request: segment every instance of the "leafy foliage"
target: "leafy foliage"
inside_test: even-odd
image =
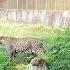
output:
[[[50,38],[48,38],[48,42],[47,43],[50,47],[49,48],[47,47],[49,49],[49,53],[50,51],[51,53],[54,57],[54,59],[53,60],[48,62],[49,64],[49,70],[69,70],[70,68],[70,28],[65,28],[60,30],[58,29],[54,30],[54,32],[56,35],[54,38],[53,35],[52,36],[53,39],[50,40]]]
[[[6,69],[6,67],[10,62],[10,58],[6,48],[4,45],[0,45],[0,70],[2,70]]]

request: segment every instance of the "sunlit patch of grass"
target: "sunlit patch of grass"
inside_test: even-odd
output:
[[[23,64],[17,64],[14,68],[14,70],[26,70],[27,66]]]
[[[44,31],[45,29],[47,26],[38,24],[20,24],[16,23],[18,24],[14,23],[9,23],[11,24],[7,23],[0,23],[0,37],[2,35],[16,37],[25,37],[29,36],[27,37],[32,36],[38,36],[40,32]],[[43,28],[44,26],[45,28]]]
[[[47,34],[49,33],[47,32],[54,33],[51,28],[48,28],[48,26],[44,24],[22,24],[16,23],[18,24],[14,23],[9,23],[11,24],[7,23],[0,23],[0,36],[5,35],[6,36],[19,37],[33,37],[31,36],[36,37],[42,37],[42,35],[45,36]],[[48,35],[53,36],[51,34]]]

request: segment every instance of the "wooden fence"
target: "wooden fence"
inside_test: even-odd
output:
[[[46,23],[50,26],[55,27],[60,27],[69,26],[70,24],[70,10],[69,12],[70,8],[70,0],[0,0],[0,18],[3,18],[1,17],[8,19],[6,20],[11,20],[16,22],[31,23]],[[4,20],[3,21],[4,23]]]
[[[39,10],[70,10],[70,0],[0,0],[0,8],[4,8],[8,9],[6,8],[11,9],[25,9],[26,11],[26,9]]]

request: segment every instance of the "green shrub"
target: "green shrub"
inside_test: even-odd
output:
[[[6,69],[6,67],[9,63],[10,62],[10,58],[7,50],[5,46],[4,45],[0,45],[0,70],[4,70],[5,67]]]
[[[54,56],[53,61],[51,57],[51,60],[47,63],[49,63],[49,70],[69,70],[70,68],[70,28],[66,28],[62,29],[54,29],[53,32],[55,36],[54,38],[53,34],[51,34],[52,36],[51,40],[50,37],[45,36],[46,44],[47,45],[48,43],[47,49],[48,47],[49,52]]]

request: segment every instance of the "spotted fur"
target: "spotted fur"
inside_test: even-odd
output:
[[[17,38],[9,37],[1,36],[0,39],[0,43],[5,45],[9,47],[10,49],[9,48],[11,56],[14,56],[14,58],[16,54],[20,52],[23,53],[21,52],[28,53],[36,54],[36,55],[40,53],[41,52],[45,51],[45,47],[44,49],[43,44],[41,40],[36,38],[28,37],[30,38]]]

